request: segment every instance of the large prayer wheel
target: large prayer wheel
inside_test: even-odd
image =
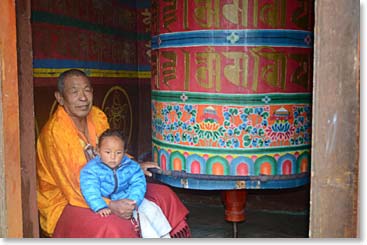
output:
[[[152,7],[152,121],[153,159],[161,166],[161,171],[156,172],[155,177],[163,182],[176,187],[206,190],[223,190],[285,188],[301,186],[309,182],[311,138],[313,39],[313,1],[303,0],[215,0],[211,1],[185,0],[170,1],[164,0],[155,0]]]

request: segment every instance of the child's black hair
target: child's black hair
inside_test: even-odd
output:
[[[114,136],[120,138],[124,144],[124,150],[128,149],[127,148],[127,142],[124,134],[122,130],[118,129],[107,129],[99,136],[98,145],[101,145],[102,141],[107,137]]]

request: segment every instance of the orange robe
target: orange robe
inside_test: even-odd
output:
[[[80,169],[86,164],[87,160],[84,154],[84,148],[86,141],[63,108],[59,106],[42,130],[37,141],[37,197],[41,228],[48,236],[68,238],[82,237],[86,238],[99,237],[124,237],[129,238],[138,237],[130,220],[122,219],[113,214],[107,217],[101,217],[89,209],[80,191],[79,178]],[[173,191],[168,186],[152,183],[147,183],[147,190],[145,198],[156,203],[163,211],[173,229],[170,233],[171,237],[190,237],[191,235],[186,219],[189,212]],[[106,115],[98,107],[93,107],[87,119],[90,142],[95,148],[98,136],[109,127]]]
[[[80,169],[86,164],[87,160],[83,153],[83,149],[86,144],[85,138],[81,135],[71,119],[65,111],[62,106],[58,106],[56,111],[42,129],[37,142],[37,176],[38,180],[37,187],[37,198],[40,217],[40,224],[42,229],[47,235],[52,236],[57,222],[67,204],[80,207],[88,207],[80,191],[79,178]],[[98,136],[109,127],[106,115],[98,107],[93,107],[87,118],[88,130],[90,137],[90,143],[95,147],[97,142]]]

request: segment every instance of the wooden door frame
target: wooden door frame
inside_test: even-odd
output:
[[[23,222],[21,210],[22,210],[21,187],[21,176],[20,155],[19,151],[20,145],[19,120],[18,81],[17,56],[16,37],[16,20],[15,1],[9,0],[3,0],[0,5],[0,71],[0,115],[1,120],[0,123],[1,131],[0,150],[0,169],[1,173],[0,186],[1,199],[0,206],[0,233],[1,237],[6,237],[19,238],[23,236],[23,231],[22,226]]]
[[[313,137],[311,163],[310,237],[359,237],[358,205],[359,139],[359,0],[315,0],[315,34],[313,120]],[[0,125],[0,154],[0,192],[1,196],[0,207],[0,236],[9,238],[28,237],[38,237],[38,213],[36,209],[35,143],[34,121],[31,27],[30,22],[30,0],[16,0],[17,8],[13,0],[3,0],[0,6],[0,75]],[[18,40],[18,54],[15,41]],[[16,33],[16,27],[18,27],[18,39]]]
[[[30,0],[16,0],[16,7],[17,35],[18,63],[19,103],[20,113],[19,117],[20,125],[20,157],[22,172],[21,179],[23,210],[22,208],[23,226],[23,237],[39,237],[39,225],[38,212],[36,198],[36,148],[35,144],[36,140],[35,125],[34,95],[33,68],[32,42],[31,17],[31,4]]]
[[[315,0],[315,22],[314,65],[312,149],[310,204],[310,237],[349,237],[358,237],[358,203],[359,197],[358,193],[359,155],[360,114],[359,110],[360,98],[359,86],[360,82],[359,43],[360,38],[359,17],[359,0]]]

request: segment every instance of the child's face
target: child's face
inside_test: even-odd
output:
[[[124,145],[123,141],[119,138],[115,136],[109,136],[105,138],[104,138],[98,148],[98,152],[103,162],[112,168],[116,167],[121,161],[124,155]]]

